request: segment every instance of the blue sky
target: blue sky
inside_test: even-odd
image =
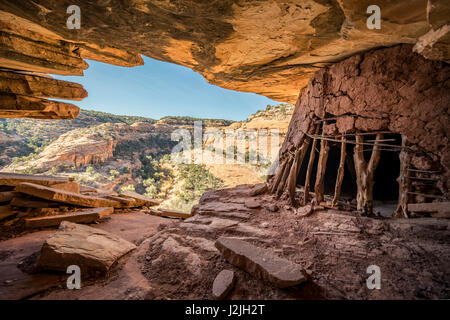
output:
[[[138,115],[158,119],[165,116],[188,116],[204,118],[218,118],[232,120],[243,120],[256,111],[265,108],[267,104],[279,104],[274,101],[259,95],[228,90],[210,84],[199,74],[188,68],[144,57],[145,65],[129,68],[114,66],[89,60],[89,69],[85,70],[83,77],[73,76],[55,76],[55,78],[76,82],[82,84],[90,95],[82,101],[75,102],[80,108],[112,113],[122,115]]]

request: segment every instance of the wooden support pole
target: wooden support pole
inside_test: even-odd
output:
[[[332,206],[337,206],[338,200],[340,195],[342,183],[344,175],[346,152],[346,139],[343,135],[342,138],[340,157],[340,160],[337,177],[335,188],[335,192],[334,197],[332,201]]]
[[[363,147],[363,135],[356,135],[356,142],[354,154],[355,169],[357,177],[357,210],[361,211],[366,214],[372,214],[373,208],[373,195],[374,173],[379,162],[381,152],[379,143],[375,142],[369,162],[367,163],[364,158]],[[383,139],[383,134],[380,133],[376,135],[376,141]]]
[[[282,161],[280,160],[278,168],[275,176],[272,182],[271,189],[272,190],[270,190],[272,194],[276,192],[282,176],[286,167],[286,161]]]
[[[278,199],[281,195],[283,193],[287,178],[290,172],[290,169],[293,162],[293,158],[289,158],[286,163],[286,167],[284,170],[283,175],[281,178],[280,182],[276,191],[276,196]]]
[[[396,209],[393,214],[393,217],[398,218],[402,217],[409,218],[408,210],[409,196],[409,192],[411,188],[411,182],[408,176],[409,167],[410,163],[410,157],[408,153],[403,150],[399,154],[400,162],[400,172],[399,176],[397,180],[399,187],[399,194],[398,205]],[[407,139],[405,135],[402,135],[402,147],[406,147]]]
[[[288,179],[287,188],[291,204],[291,205],[295,206],[295,189],[297,184],[297,180],[298,174],[303,162],[305,156],[309,147],[311,140],[309,137],[306,137],[301,148],[297,150],[293,165],[292,165],[290,174],[289,175]]]
[[[316,199],[317,203],[319,203],[323,201],[324,197],[324,178],[326,169],[326,165],[330,148],[328,144],[328,140],[322,139],[321,142],[320,155],[319,153],[318,165],[315,184],[315,191]],[[322,130],[322,136],[323,134],[323,128]],[[325,121],[324,124],[325,126]]]
[[[318,139],[314,137],[313,141],[310,154],[310,158],[309,159],[306,173],[304,190],[303,205],[306,205],[309,197],[310,181],[312,170],[314,163],[316,152],[317,143]],[[321,125],[317,125],[315,131],[315,135],[317,135]]]

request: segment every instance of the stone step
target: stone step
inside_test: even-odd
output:
[[[29,195],[47,200],[80,206],[85,207],[108,207],[121,208],[122,206],[120,202],[112,200],[96,197],[79,194],[62,190],[59,190],[35,184],[29,183],[21,183],[16,187],[16,191]]]
[[[65,177],[43,176],[41,175],[30,175],[11,173],[6,173],[0,172],[0,186],[10,186],[14,187],[17,186],[21,183],[26,182],[47,186],[69,182],[69,179]]]
[[[62,221],[67,221],[75,223],[93,223],[114,212],[114,208],[110,207],[105,208],[100,208],[90,209],[62,215],[49,216],[45,217],[31,218],[25,219],[25,224],[26,228],[39,228],[48,227],[59,226]]]
[[[222,237],[216,241],[215,245],[228,262],[242,269],[255,277],[269,282],[278,287],[283,288],[297,285],[307,280],[307,276],[305,270],[299,265],[278,256],[266,249],[255,246],[245,241],[236,238]]]

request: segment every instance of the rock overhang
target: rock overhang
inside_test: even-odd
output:
[[[0,3],[0,10],[5,14],[12,15],[23,22],[29,21],[32,32],[45,30],[45,36],[53,40],[57,38],[60,46],[68,46],[75,72],[80,73],[86,67],[82,62],[82,58],[94,59],[108,63],[130,66],[142,64],[139,54],[153,58],[186,66],[203,75],[208,82],[229,89],[258,93],[279,101],[294,103],[297,99],[299,91],[318,70],[357,53],[380,47],[405,43],[416,44],[415,49],[427,58],[448,61],[448,7],[448,2],[436,0],[419,0],[395,2],[383,0],[376,3],[381,9],[381,29],[369,30],[366,24],[369,1],[340,0],[276,1],[164,1],[160,0],[98,1],[77,1],[81,11],[81,27],[78,31],[66,27],[68,1],[42,0],[19,4],[15,1],[7,0]]]

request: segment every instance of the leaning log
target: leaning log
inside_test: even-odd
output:
[[[324,180],[326,168],[327,161],[330,147],[329,148],[328,141],[323,139],[321,141],[321,145],[318,163],[318,165],[315,184],[315,192],[317,203],[319,203],[323,201],[324,195]]]
[[[310,158],[309,159],[306,173],[304,190],[303,205],[306,205],[308,201],[309,196],[310,182],[312,170],[314,163],[316,152],[317,142],[317,138],[314,138],[313,141],[310,154]],[[320,127],[320,125],[316,125],[315,135],[317,135]]]
[[[297,178],[305,156],[309,147],[311,140],[309,137],[306,137],[302,146],[297,150],[295,159],[289,175],[288,180],[287,188],[291,204],[295,206],[295,191],[297,183]]]
[[[346,139],[343,135],[342,138],[340,156],[340,161],[338,170],[336,183],[334,197],[332,201],[332,206],[337,206],[337,203],[340,195],[342,183],[344,175],[345,168],[346,148]]]
[[[356,135],[356,142],[354,155],[355,169],[357,177],[357,210],[367,214],[372,214],[373,208],[373,196],[374,174],[380,158],[381,148],[377,141],[383,139],[383,134],[380,133],[376,135],[376,139],[369,162],[367,163],[364,158],[363,141],[363,135]]]
[[[409,172],[410,158],[409,154],[403,148],[399,155],[400,163],[400,171],[399,176],[397,180],[399,187],[399,195],[398,204],[396,209],[393,214],[393,217],[399,218],[402,217],[407,218],[409,217],[408,212],[409,194],[411,182],[408,176]],[[405,135],[402,135],[402,147],[406,148],[407,139]]]

